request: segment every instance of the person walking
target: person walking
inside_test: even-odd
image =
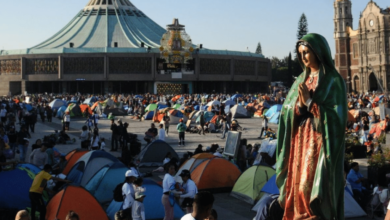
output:
[[[262,136],[265,130],[266,132],[268,129],[268,121],[267,117],[266,117],[263,115],[261,115],[261,118],[263,118],[262,131],[261,129],[260,136],[259,135],[258,139],[262,139]]]
[[[52,122],[52,118],[53,112],[50,106],[46,106],[45,110],[47,119],[48,122]]]
[[[165,141],[165,135],[166,135],[165,131],[163,127],[163,124],[160,124],[159,126],[158,139],[164,141]]]
[[[63,129],[64,131],[67,130],[69,131],[70,127],[69,129],[70,123],[70,114],[69,112],[65,112],[64,116],[63,117]]]
[[[166,137],[168,137],[170,122],[170,117],[168,116],[168,112],[166,112],[163,118],[164,125],[165,127]]]
[[[229,128],[229,124],[227,120],[227,116],[225,114],[222,118],[222,126],[223,134],[221,138],[222,139],[224,139],[226,135],[227,132],[228,134]]]
[[[201,133],[202,131],[204,136],[205,134],[204,129],[205,123],[204,112],[202,111],[199,117],[200,117],[200,128],[198,134],[200,135]]]
[[[115,120],[113,119],[111,119],[111,123],[110,130],[112,131],[111,142],[111,151],[117,151],[118,149],[118,143],[119,145],[118,141],[119,137],[118,132],[119,134],[118,130],[118,126],[115,124]]]
[[[31,137],[27,131],[26,128],[27,127],[23,125],[17,135],[18,148],[20,156],[19,158],[20,162],[25,162],[25,157],[27,152],[27,148],[29,144],[29,142],[27,138],[29,138]]]
[[[51,179],[59,182],[70,183],[71,181],[53,177],[50,174],[51,169],[52,171],[52,167],[48,164],[46,164],[41,172],[38,173],[35,177],[29,191],[29,196],[31,203],[31,220],[35,220],[35,213],[37,209],[40,213],[40,220],[45,220],[46,212],[46,206],[43,199],[42,195],[48,181]]]
[[[181,146],[183,145],[184,147],[185,143],[185,132],[187,128],[185,124],[183,123],[183,119],[181,119],[180,118],[179,123],[176,128],[179,133],[179,145],[177,146]]]
[[[99,150],[100,146],[99,142],[100,142],[99,134],[97,129],[94,129],[94,133],[92,138],[91,139],[91,150]]]

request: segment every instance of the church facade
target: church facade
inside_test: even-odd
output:
[[[355,91],[356,92],[387,91],[390,87],[390,8],[381,8],[372,0],[368,3],[365,9],[361,12],[357,29],[353,29],[353,17],[351,12],[352,4],[350,0],[336,0],[334,3],[334,27],[335,25],[334,36],[336,45],[335,66],[346,82],[347,88],[349,92]]]

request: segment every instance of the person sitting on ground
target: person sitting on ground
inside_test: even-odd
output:
[[[207,126],[207,131],[211,133],[217,133],[217,131],[215,127],[215,124],[210,122],[208,122],[206,123],[208,127]]]
[[[19,210],[15,217],[15,220],[31,220],[30,216],[28,212],[29,211],[24,210],[20,210],[20,212]]]
[[[222,152],[223,154],[223,149],[222,148],[218,148],[214,154],[213,153],[214,156],[219,158],[223,158]]]
[[[365,209],[369,194],[369,193],[363,185],[362,183],[366,180],[363,176],[359,171],[359,165],[357,162],[353,162],[350,166],[350,171],[347,176],[348,181],[351,185],[353,192],[354,197],[357,202],[358,202],[362,209]]]
[[[204,152],[202,148],[203,148],[203,147],[200,143],[196,149],[195,148],[194,155],[201,153],[203,153]]]
[[[218,220],[218,215],[216,210],[214,209],[212,209],[211,212],[210,216],[204,220]]]
[[[61,130],[59,134],[58,141],[58,143],[65,144],[70,144],[74,143],[69,136],[69,134],[68,136],[64,130]]]
[[[65,218],[65,220],[80,220],[79,215],[75,212],[71,210],[72,211],[69,211]]]
[[[47,165],[48,163],[48,154],[46,153],[47,147],[48,147],[46,143],[43,143],[40,149],[35,149],[30,155],[30,163],[31,163],[42,169],[46,163]]]
[[[135,195],[135,200],[132,206],[132,220],[146,220],[145,215],[145,210],[143,202],[146,195],[142,192],[136,192]]]
[[[196,194],[194,199],[193,206],[193,212],[188,214],[187,214],[180,219],[183,220],[203,220],[207,218],[211,215],[211,211],[213,206],[214,201],[214,197],[210,192],[204,191]]]

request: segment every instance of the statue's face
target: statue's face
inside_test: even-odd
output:
[[[302,61],[306,67],[317,67],[318,65],[317,61],[316,56],[310,48],[306,46],[302,45],[300,45],[298,51],[299,49],[299,55]]]

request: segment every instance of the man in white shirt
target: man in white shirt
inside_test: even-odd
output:
[[[197,193],[198,192],[197,187],[193,180],[192,181],[190,171],[185,169],[184,171],[183,169],[179,176],[182,178],[183,182],[181,187],[184,189],[184,194],[176,196],[179,197],[177,198],[184,199],[182,203],[182,207],[185,207],[187,211],[187,213],[192,213],[193,209],[192,207],[194,199],[194,198]]]
[[[182,220],[203,220],[209,217],[210,216],[214,201],[214,197],[210,192],[204,191],[196,194],[194,199],[193,206],[193,212],[188,214],[187,214],[180,219]]]
[[[134,181],[138,178],[138,175],[134,172],[132,170],[128,170],[125,175],[126,179],[126,182],[123,184],[122,189],[122,195],[124,196],[123,209],[125,213],[129,220],[133,219],[132,218],[132,206],[134,202],[135,197],[135,193],[133,185],[132,185]]]
[[[158,139],[164,141],[165,141],[165,131],[163,127],[163,124],[160,124],[159,127]]]

